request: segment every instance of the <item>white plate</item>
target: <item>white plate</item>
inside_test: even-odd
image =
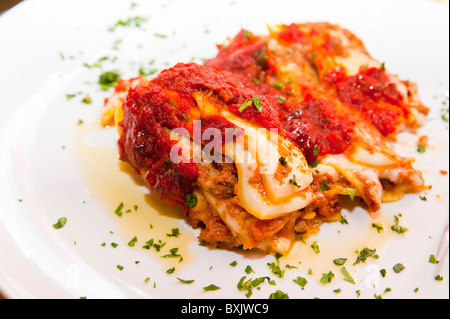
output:
[[[448,103],[449,53],[448,7],[433,1],[232,1],[58,1],[43,0],[24,2],[0,17],[0,95],[2,99],[0,110],[0,290],[9,298],[245,298],[245,292],[236,288],[241,277],[254,278],[268,276],[276,282],[276,287],[264,281],[250,298],[266,298],[277,289],[289,294],[289,298],[359,298],[373,298],[391,288],[382,298],[449,298],[448,255],[437,265],[428,262],[430,255],[435,255],[448,215],[448,176],[440,175],[440,170],[448,170],[448,125],[440,118],[443,102]],[[195,239],[197,232],[186,225],[179,210],[165,206],[135,179],[126,165],[119,164],[115,147],[116,135],[114,129],[99,130],[94,127],[103,101],[111,92],[100,91],[97,81],[101,71],[119,70],[125,78],[137,75],[140,66],[161,70],[178,62],[199,61],[216,55],[216,46],[243,27],[257,33],[266,33],[266,24],[329,20],[348,28],[362,38],[373,56],[386,62],[386,66],[402,78],[417,82],[422,100],[432,109],[428,121],[417,135],[404,134],[397,148],[402,155],[417,157],[416,165],[433,188],[425,194],[427,201],[420,200],[419,195],[409,195],[399,202],[383,205],[381,215],[374,220],[360,207],[343,210],[349,224],[324,224],[319,234],[296,246],[292,254],[279,262],[286,274],[280,279],[267,266],[276,259],[264,254],[226,251],[199,246]],[[355,249],[366,248],[377,248],[378,258],[353,266],[356,256]],[[339,257],[349,258],[345,265],[357,284],[348,283],[332,260]],[[107,30],[117,22],[138,16],[148,19],[140,26],[118,26],[114,32]],[[419,135],[430,135],[430,145],[424,154],[417,153],[415,144]],[[140,248],[151,238],[167,242],[160,252]],[[390,230],[394,217],[401,213],[400,224],[409,230],[403,235],[397,235]],[[121,201],[132,211],[119,218],[113,211]],[[160,257],[176,246],[185,260]],[[321,275],[330,271],[336,275],[330,284],[320,284]],[[52,226],[61,217],[67,217],[67,224],[60,230]],[[385,230],[379,235],[371,226],[372,221],[383,224]],[[299,276],[309,281],[303,290],[293,280]],[[91,65],[104,56],[108,57],[100,67],[87,68],[84,63]],[[181,236],[173,238],[166,236],[174,228],[180,228]],[[407,268],[396,274],[391,267],[400,262]],[[317,241],[321,252],[315,255],[310,245]],[[215,291],[203,291],[210,283],[222,288]],[[128,247],[128,243],[135,235],[138,240],[135,247]],[[81,99],[89,94],[92,104],[82,104]],[[249,264],[255,273],[246,274],[245,269]],[[195,281],[190,284],[180,282],[177,278]],[[435,281],[436,274],[443,276],[444,281]],[[380,269],[387,269],[384,279],[380,274]],[[176,272],[169,274],[165,271],[173,267]],[[67,100],[67,94],[76,94],[72,99]],[[297,268],[285,268],[286,263]]]

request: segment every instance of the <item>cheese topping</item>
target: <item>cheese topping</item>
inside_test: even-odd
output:
[[[301,151],[289,141],[280,137],[277,133],[260,127],[255,126],[216,105],[210,105],[215,102],[202,92],[197,92],[193,94],[201,111],[214,110],[221,113],[224,117],[244,133],[232,141],[233,145],[225,145],[222,153],[232,159],[236,166],[238,173],[238,187],[240,204],[251,214],[260,219],[272,219],[303,208],[310,204],[317,196],[309,189],[313,176]]]

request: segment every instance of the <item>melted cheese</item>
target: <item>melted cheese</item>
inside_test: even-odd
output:
[[[357,190],[360,195],[372,210],[376,211],[379,209],[382,198],[383,189],[378,177],[378,173],[375,169],[359,165],[353,163],[342,154],[337,155],[328,155],[321,160],[322,164],[331,166],[341,173]]]
[[[388,154],[384,152],[377,150],[369,150],[362,146],[357,145],[359,146],[355,146],[355,149],[351,156],[352,162],[362,165],[374,168],[388,168],[394,166],[398,164],[398,160],[397,160]]]
[[[193,94],[202,113],[214,110],[236,126],[243,134],[232,141],[233,145],[224,145],[222,153],[232,159],[236,166],[238,173],[238,189],[240,204],[251,214],[260,219],[272,219],[301,209],[309,205],[317,196],[311,191],[309,187],[313,179],[312,174],[301,151],[290,142],[280,137],[277,133],[268,131],[264,128],[254,126],[241,118],[225,110],[221,110],[221,106],[211,105],[216,102],[203,92],[197,92]],[[286,161],[285,165],[281,164],[280,157]]]
[[[366,52],[360,52],[362,51],[355,49],[348,50],[348,55],[344,57],[340,56],[335,56],[335,62],[343,66],[346,70],[346,74],[350,76],[358,73],[361,66],[372,67],[379,68],[381,64],[368,56]]]
[[[381,151],[374,151],[370,152],[361,147],[356,149],[354,153],[347,158],[344,154],[334,155],[329,155],[321,159],[321,165],[317,169],[321,174],[328,174],[334,177],[333,171],[326,167],[331,166],[334,170],[338,172],[358,190],[357,196],[361,196],[368,205],[372,208],[379,208],[381,202],[392,202],[400,200],[409,189],[414,189],[422,187],[424,182],[420,172],[414,169],[407,160],[403,159],[403,162]],[[382,178],[391,182],[397,186],[392,190],[384,190],[380,181]]]

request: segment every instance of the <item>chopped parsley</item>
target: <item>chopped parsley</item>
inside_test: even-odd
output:
[[[196,280],[185,280],[177,277],[178,280],[182,283],[186,284],[190,284],[194,282]]]
[[[404,227],[399,225],[399,217],[395,215],[394,216],[394,222],[395,224],[391,226],[391,230],[399,234],[405,233],[408,229]]]
[[[442,120],[446,123],[449,123],[449,107],[443,108],[441,108],[441,116]]]
[[[319,160],[318,159],[312,163],[311,166],[313,168],[317,167],[319,163]]]
[[[161,240],[158,240],[158,243],[153,243],[153,248],[154,246],[155,250],[159,252],[163,246],[164,247],[166,244],[166,242],[162,242]]]
[[[221,289],[221,288],[213,284],[211,284],[205,287],[203,287],[204,291],[213,291]]]
[[[53,224],[53,226],[55,229],[59,229],[63,228],[67,221],[67,218],[66,217],[62,217],[58,219],[57,223]]]
[[[272,84],[272,88],[278,89],[282,89],[284,86],[285,85],[281,82],[279,82],[277,83],[273,85]]]
[[[85,63],[83,64],[85,67],[90,69],[95,67],[97,68],[101,68],[103,62],[109,59],[109,57],[108,56],[104,56],[100,58],[97,61],[92,64]]]
[[[238,110],[240,111],[238,112],[241,112],[248,108],[248,107],[252,105],[253,101],[252,103],[252,100],[248,100],[248,98],[241,106]]]
[[[239,112],[243,112],[246,109],[253,104],[258,112],[261,113],[262,111],[262,104],[258,97],[259,96],[253,96],[251,100],[250,99],[246,99],[245,101],[238,110]]]
[[[173,248],[169,250],[170,252],[170,254],[167,254],[160,257],[162,258],[179,258],[179,262],[183,261],[183,257],[179,254],[177,253],[179,248]]]
[[[352,201],[353,201],[357,193],[357,189],[355,188],[345,188],[345,189],[351,200]]]
[[[359,262],[363,262],[363,263],[370,257],[377,259],[380,257],[376,254],[376,249],[370,249],[366,247],[360,251],[358,256],[356,260],[353,264],[354,265],[361,263]]]
[[[121,202],[115,210],[114,212],[117,216],[121,217],[123,213],[122,210],[124,206],[123,202]]]
[[[263,64],[267,61],[268,57],[266,53],[262,53],[260,57],[259,58],[259,63],[262,64]]]
[[[242,276],[237,285],[237,288],[240,290],[247,290],[246,297],[249,298],[252,294],[253,293],[252,288],[253,288],[252,283],[252,279],[250,279],[246,281],[244,280],[248,277],[244,276]]]
[[[298,267],[288,264],[286,264],[285,267],[291,269],[298,269]]]
[[[263,112],[262,111],[262,104],[258,97],[259,96],[253,96],[252,100],[254,105],[259,113]]]
[[[317,145],[314,145],[313,150],[314,157],[315,156],[317,156],[319,154],[319,150]]]
[[[381,225],[374,223],[372,223],[372,227],[376,229],[379,234],[381,231],[383,231],[383,227]]]
[[[193,191],[189,191],[186,196],[186,201],[185,206],[188,207],[194,208],[196,206],[198,201],[197,197]]]
[[[271,281],[269,277],[261,277],[253,279],[249,278],[251,279],[246,280],[247,276],[242,276],[237,285],[237,288],[242,291],[246,291],[248,292],[244,295],[248,298],[250,298],[253,293],[253,288],[256,287],[261,284],[262,284],[266,278],[270,285],[276,284],[272,281]]]
[[[349,224],[348,221],[345,216],[341,215],[340,222],[342,224]]]
[[[158,69],[153,68],[147,69],[143,66],[142,66],[140,67],[139,68],[139,74],[145,77],[146,76],[152,75],[153,74],[159,71],[158,70]]]
[[[280,157],[279,160],[280,164],[284,166],[288,165],[287,164],[287,162],[285,158],[284,157]]]
[[[308,282],[305,278],[299,276],[298,275],[296,279],[293,279],[294,282],[300,286],[303,291],[304,289],[304,288]]]
[[[344,279],[344,280],[353,284],[355,284],[355,282],[353,278],[351,276],[348,271],[345,267],[342,267],[341,270],[342,275],[343,273]]]
[[[340,266],[344,265],[347,260],[347,258],[336,258],[338,259],[334,259],[333,262],[335,265]]]
[[[425,153],[426,149],[425,145],[421,144],[419,144],[417,148],[417,151],[420,153]]]
[[[254,273],[254,271],[250,265],[247,265],[245,269],[245,271],[247,274]]]
[[[135,236],[128,242],[128,246],[130,247],[134,247],[137,241],[137,237]]]
[[[267,264],[273,273],[279,277],[279,278],[283,278],[285,273],[285,270],[281,270],[279,262],[279,260],[281,257],[281,255],[280,254],[276,254],[276,262],[268,263]]]
[[[397,263],[393,268],[393,269],[395,273],[399,273],[405,269],[406,268],[403,264],[399,263]]]
[[[180,232],[178,228],[173,228],[171,231],[173,232],[170,234],[165,234],[169,237],[178,237],[180,234]]]
[[[151,248],[151,247],[155,248],[155,250],[159,252],[163,246],[164,247],[166,244],[166,242],[162,242],[160,239],[156,244],[154,239],[151,239],[144,243],[146,244],[142,246],[142,249],[147,249],[147,250]]]
[[[123,43],[122,42],[122,39],[117,39],[119,40],[114,41],[112,49],[115,50],[119,50],[119,44]]]
[[[246,41],[248,41],[250,38],[251,34],[248,30],[244,29],[243,32],[244,32],[245,40]]]
[[[324,180],[320,188],[320,191],[323,192],[327,191],[328,189],[328,182],[325,180]]]
[[[311,245],[311,247],[317,255],[318,253],[319,255],[320,251],[319,246],[315,240]]]
[[[277,94],[277,95],[274,96],[278,99],[278,100],[280,104],[282,104],[286,101],[286,97],[282,96]]]
[[[434,255],[430,255],[429,259],[429,263],[436,264],[437,263],[436,259]]]
[[[269,299],[289,299],[289,298],[288,294],[287,294],[280,290],[276,290],[275,292],[270,294]]]
[[[120,78],[120,74],[116,71],[109,71],[102,73],[99,77],[99,78],[98,82],[101,88],[101,89],[105,91],[114,86],[115,86]]]
[[[378,295],[377,296],[374,292],[374,297],[377,299],[382,299],[383,296],[387,293],[391,291],[392,289],[388,287],[389,288],[386,288],[383,293],[384,294]]]
[[[91,100],[90,96],[88,96],[84,97],[81,101],[82,103],[89,104],[92,102],[92,98]]]
[[[329,271],[328,275],[327,273],[322,273],[322,279],[321,277],[320,282],[325,283],[323,284],[327,284],[331,282],[335,275],[330,271]]]
[[[173,267],[169,269],[165,272],[167,273],[170,274],[173,274],[175,271],[175,267]]]
[[[294,174],[292,179],[289,179],[289,184],[296,186],[298,188],[302,186],[300,185],[298,185],[296,181],[296,177]]]
[[[142,23],[146,22],[147,20],[147,18],[139,17],[141,16],[136,16],[136,17],[125,19],[127,20],[118,20],[113,26],[108,28],[108,29],[110,32],[115,31],[117,27],[131,27],[129,26],[141,27]]]

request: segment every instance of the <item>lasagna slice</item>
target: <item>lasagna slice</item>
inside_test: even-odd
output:
[[[358,38],[345,29],[326,23],[279,25],[270,29],[269,35],[259,36],[243,30],[225,45],[220,45],[217,56],[200,65],[194,63],[174,65],[149,82],[142,77],[120,81],[112,97],[106,101],[102,114],[102,124],[118,126],[120,159],[129,163],[139,172],[149,187],[170,204],[183,207],[188,223],[201,230],[199,240],[211,245],[227,248],[240,247],[247,249],[255,248],[285,254],[297,236],[317,232],[321,223],[340,219],[340,195],[361,198],[370,212],[378,211],[382,203],[401,199],[405,193],[422,191],[426,188],[420,172],[413,167],[413,160],[396,154],[390,142],[398,132],[419,126],[428,109],[420,103],[414,83],[401,80],[387,71],[384,65],[371,58]]]
[[[244,249],[256,248],[286,254],[297,235],[316,231],[319,224],[341,210],[336,195],[323,193],[314,186],[313,173],[300,149],[289,138],[280,120],[278,99],[270,95],[264,95],[243,86],[229,75],[194,63],[177,65],[162,72],[150,82],[130,80],[127,85],[118,86],[112,98],[106,102],[103,113],[105,118],[115,113],[113,121],[118,127],[120,159],[129,163],[137,170],[150,188],[158,193],[167,202],[184,208],[187,221],[194,227],[201,229],[199,240],[214,246],[229,248],[240,247]]]
[[[412,91],[414,84],[398,80],[370,58],[359,40],[348,31],[325,23],[281,26],[272,29],[269,36],[257,36],[243,29],[227,46],[219,46],[219,52],[216,57],[205,62],[207,66],[226,73],[232,73],[236,80],[260,93],[277,97],[279,104],[279,116],[281,124],[290,140],[302,150],[315,175],[313,186],[329,193],[362,197],[370,211],[378,211],[382,201],[393,201],[402,198],[404,193],[421,191],[425,188],[421,173],[412,166],[413,160],[396,155],[389,142],[391,136],[407,125],[412,128],[420,122],[413,120],[413,114],[426,114],[426,108],[420,104],[416,94],[405,90],[406,85]],[[343,58],[358,49],[360,59]],[[338,80],[329,73],[340,69],[342,75]],[[365,80],[374,82],[367,86],[362,84]],[[324,69],[329,71],[326,76]]]

